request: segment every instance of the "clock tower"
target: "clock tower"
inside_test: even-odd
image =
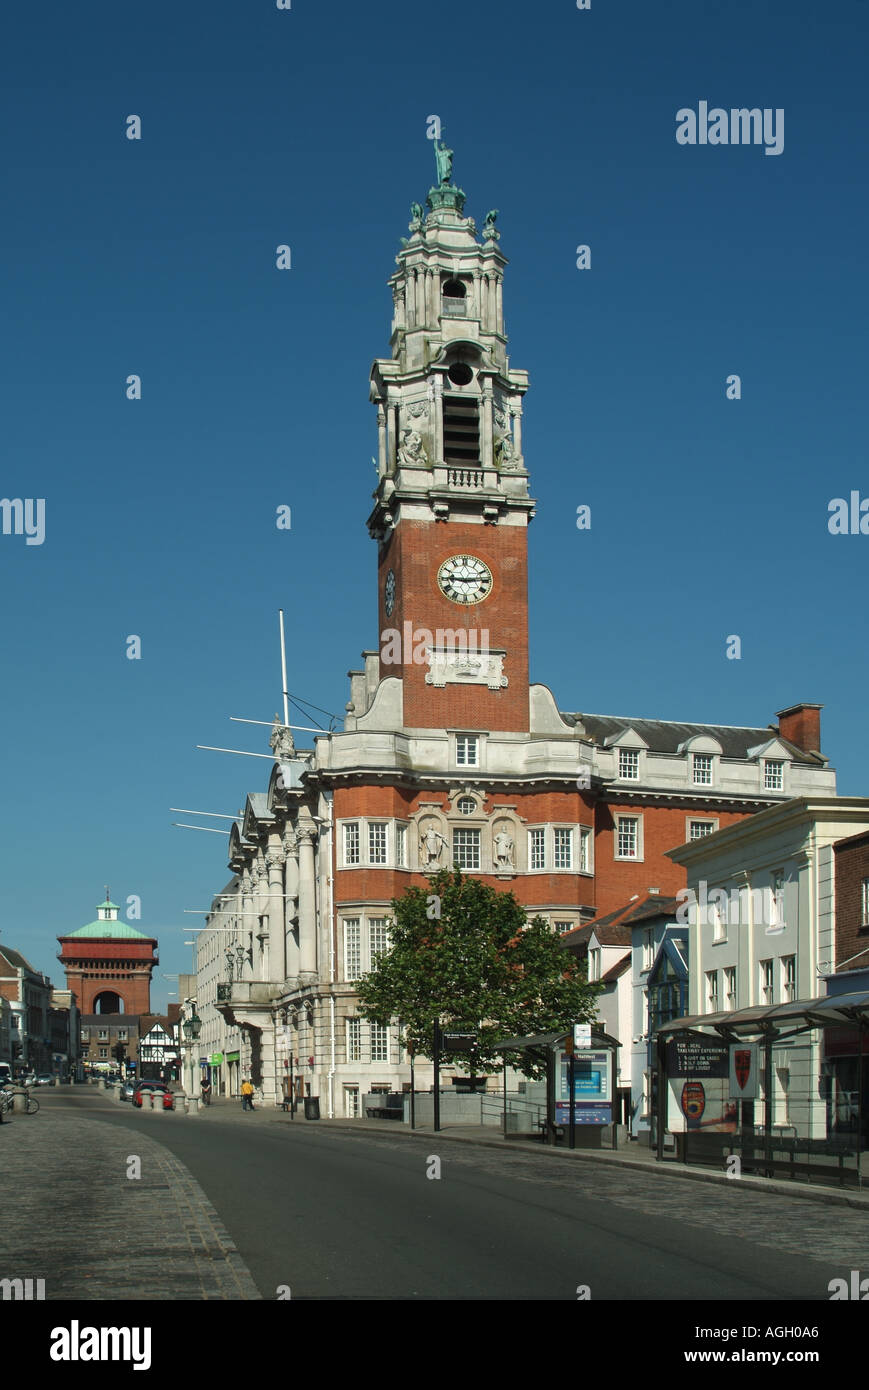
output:
[[[378,483],[368,524],[379,550],[378,577],[380,679],[397,676],[402,682],[404,727],[430,729],[461,728],[521,732],[529,729],[527,585],[527,526],[534,512],[522,450],[522,400],[528,385],[527,372],[509,367],[501,286],[506,261],[500,250],[495,211],[488,213],[479,241],[473,219],[462,215],[466,195],[452,183],[452,151],[435,141],[438,182],[429,192],[425,210],[417,203],[391,281],[394,303],[390,358],[376,360],[371,371],[371,398],[377,407],[379,442]]]

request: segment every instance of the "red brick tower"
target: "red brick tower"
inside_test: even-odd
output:
[[[429,193],[430,215],[414,205],[411,233],[391,282],[395,304],[391,358],[374,362],[370,393],[378,408],[380,475],[369,527],[379,544],[380,677],[401,677],[405,726],[437,729],[466,724],[487,730],[528,731],[527,525],[534,512],[522,451],[521,414],[528,374],[508,365],[501,284],[506,261],[499,249],[494,212],[488,216],[480,244],[472,220],[463,216],[464,193],[444,182]]]
[[[81,1014],[148,1014],[150,1010],[150,985],[153,966],[158,963],[156,939],[147,936],[118,919],[119,908],[110,901],[107,891],[106,901],[98,905],[98,920],[58,939],[61,946],[59,957],[66,973],[67,989],[71,989]]]

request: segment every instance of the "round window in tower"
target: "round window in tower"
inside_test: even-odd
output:
[[[473,381],[474,374],[471,368],[467,363],[461,362],[455,362],[448,369],[447,375],[452,384],[459,386],[465,386],[469,384]]]
[[[459,799],[457,806],[459,813],[463,815],[472,815],[476,813],[477,809],[477,805],[474,799],[469,797],[464,797]]]

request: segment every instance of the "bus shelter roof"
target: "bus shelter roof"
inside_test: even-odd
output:
[[[510,1038],[498,1042],[493,1045],[493,1051],[558,1050],[572,1033],[571,1029],[557,1032]],[[603,1031],[592,1026],[592,1045],[614,1048],[622,1046],[618,1040]]]
[[[726,1033],[763,1034],[784,1027],[796,1027],[831,1026],[856,1022],[869,1024],[869,993],[863,991],[837,995],[825,995],[814,999],[789,1002],[773,1006],[754,1006],[743,1009],[677,1018],[664,1024],[657,1030],[659,1035],[668,1035],[696,1029],[705,1028]]]

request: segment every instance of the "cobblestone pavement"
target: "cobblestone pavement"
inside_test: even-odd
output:
[[[81,1105],[74,1114],[62,1097],[40,1098],[41,1108],[36,1116],[17,1116],[0,1125],[0,1166],[4,1196],[0,1238],[0,1277],[45,1279],[45,1300],[251,1300],[261,1298],[252,1277],[209,1200],[187,1169],[161,1142],[81,1116]],[[85,1105],[88,1110],[107,1112],[114,1103],[95,1094]],[[141,1159],[141,1178],[127,1177],[129,1156]]]

